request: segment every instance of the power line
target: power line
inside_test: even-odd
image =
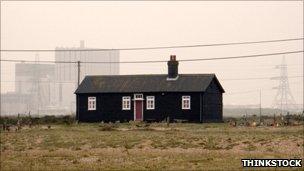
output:
[[[75,84],[76,82],[77,81],[72,82],[74,81],[58,81],[60,82],[56,81],[55,82],[53,81],[39,81],[39,83],[71,83]],[[11,83],[9,82],[16,83],[20,83],[18,82],[23,83],[36,83],[36,81],[20,81],[14,80],[16,81],[11,80],[13,81],[7,80],[1,80],[1,82],[6,82]]]
[[[256,80],[265,79],[269,79],[273,77],[260,77],[258,78],[242,78],[236,79],[238,78],[234,79],[219,79],[222,81],[237,81],[241,80],[239,81],[246,80]],[[34,81],[13,81],[5,80],[1,80],[1,82],[36,82]],[[76,83],[76,81],[65,81],[63,82],[55,82],[56,83]],[[289,77],[287,78],[295,78],[304,77],[302,76],[291,76]],[[53,82],[55,81],[39,81],[42,82],[51,82],[55,83]],[[259,90],[258,88],[257,90]]]
[[[260,91],[260,89],[252,89],[254,90],[241,91],[235,92],[231,92],[229,93],[225,92],[224,95],[236,95],[243,94],[256,93]],[[266,91],[272,91],[275,89],[271,88],[261,88],[261,90]]]
[[[235,56],[231,56],[215,58],[205,58],[187,59],[182,59],[178,61],[180,62],[189,62],[198,61],[217,60],[233,59],[248,58],[253,58],[267,56],[283,55],[287,54],[291,54],[300,53],[304,52],[303,50],[299,51],[295,51],[281,52],[276,53],[260,54],[251,55]],[[104,62],[90,61],[80,62],[83,63],[94,63],[98,64],[115,63],[123,64],[138,63],[163,63],[168,61],[166,60],[156,60],[154,61],[129,61],[111,62]],[[36,62],[38,61],[28,60],[15,60],[5,59],[1,59],[0,61],[9,62]],[[77,61],[40,61],[38,62],[47,63],[77,63]]]
[[[255,80],[266,79],[270,79],[274,77],[256,77],[254,78],[242,78],[228,79],[222,79],[222,80],[226,81],[230,81],[245,80]],[[287,78],[297,78],[302,77],[304,76],[290,76]]]
[[[181,61],[197,61],[214,60],[218,60],[231,59],[248,58],[253,58],[265,56],[271,56],[280,55],[289,54],[300,53],[304,52],[303,50],[299,51],[294,51],[284,52],[274,53],[262,54],[252,55],[236,56],[221,57],[219,58],[212,58],[196,59],[192,59],[186,60],[188,59],[182,60],[178,60]]]
[[[225,93],[225,95],[232,95],[245,94],[253,93],[254,92],[255,93],[259,91],[259,89],[254,89],[256,90],[241,91],[239,92]],[[267,90],[271,90],[273,89],[269,89]]]
[[[0,61],[7,62],[15,62],[30,63],[77,63],[77,61],[51,61],[47,60],[43,61],[39,60],[41,61],[29,60],[17,60],[5,59],[1,59]],[[84,63],[88,63],[86,62],[81,62]]]
[[[242,69],[251,69],[250,67],[254,68],[252,69],[259,68],[265,68],[271,70],[269,69],[273,70],[274,69],[274,65],[264,65],[252,66],[254,65],[246,66],[243,67],[245,68],[242,68],[243,66],[241,66],[237,68],[225,67],[218,65],[216,65],[222,69],[230,69],[228,70],[235,69],[239,70]],[[297,69],[299,68],[295,68],[296,67],[300,66],[304,67],[303,66],[302,64],[288,64],[288,67],[290,71],[290,67],[294,67],[294,68],[292,68],[293,69]],[[6,68],[7,70],[2,71],[1,75],[2,74],[5,75],[9,75],[12,74],[8,72],[11,72],[11,68]],[[34,71],[28,71],[18,72],[12,71],[15,73],[19,73],[17,74],[24,73],[31,73]],[[65,69],[70,67],[68,66],[67,66],[61,65],[63,66],[59,66],[55,67],[58,68]],[[51,67],[44,67],[44,69],[47,68],[51,68],[49,69],[56,68],[53,66],[49,66]],[[192,66],[195,68],[201,68],[201,66]],[[71,66],[76,68],[76,65],[73,65]],[[152,67],[157,67],[157,65],[156,65]],[[5,69],[5,67],[1,67]],[[38,65],[40,65],[39,63]],[[147,67],[146,65],[145,67]],[[151,67],[150,65],[149,67]]]
[[[109,51],[116,50],[125,51],[144,50],[166,49],[181,48],[189,48],[202,47],[221,46],[239,45],[250,44],[255,44],[268,43],[281,42],[294,41],[303,40],[304,38],[292,38],[290,39],[280,39],[270,40],[254,41],[236,42],[224,43],[204,44],[187,45],[167,46],[146,47],[124,48],[102,49],[98,48],[94,49],[95,48],[89,49],[80,49],[82,48],[76,49],[4,49],[0,51],[4,52],[44,52],[63,51]]]
[[[37,71],[33,70],[30,70],[26,69],[26,71],[18,71],[20,72],[13,71],[13,73],[17,74],[33,73],[33,74]],[[55,73],[55,66],[46,66],[40,69],[41,71],[42,69],[44,70],[48,69],[46,70],[52,70],[53,68]],[[57,70],[58,68],[63,69],[68,69],[69,67],[70,66],[66,66],[62,65],[63,66],[56,66]],[[3,72],[0,74],[7,75],[11,75],[12,73],[8,73],[4,72],[3,74]],[[34,64],[37,65],[42,65],[40,64]],[[75,68],[72,69],[76,69],[76,65]],[[50,63],[49,65],[51,65]],[[73,64],[72,66],[74,66]],[[37,70],[39,70],[38,68]],[[9,72],[8,70],[7,72]]]

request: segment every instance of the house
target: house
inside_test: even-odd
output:
[[[133,120],[146,121],[161,121],[169,118],[170,121],[177,120],[185,120],[189,122],[221,122],[223,118],[223,111],[222,94],[224,90],[214,74],[178,74],[178,62],[175,55],[171,55],[168,63],[168,74],[156,75],[132,75],[86,76],[75,92],[76,96],[76,117],[79,122],[98,122],[102,121],[109,122],[119,121],[121,122]]]

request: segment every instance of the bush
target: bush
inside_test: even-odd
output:
[[[68,115],[62,116],[57,116],[51,115],[49,116],[38,117],[24,116],[19,117],[15,116],[12,116],[0,117],[0,124],[5,124],[3,123],[16,125],[18,121],[18,119],[21,123],[22,124],[43,124],[69,124],[67,125],[74,123],[76,117]]]
[[[100,124],[98,130],[101,131],[112,131],[116,130],[117,126],[117,125],[112,124],[108,124],[102,123],[104,124]]]

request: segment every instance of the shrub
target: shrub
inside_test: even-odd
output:
[[[11,124],[16,125],[18,121],[18,119],[21,123],[22,124],[70,124],[74,123],[75,119],[75,117],[70,115],[60,116],[49,115],[49,116],[38,117],[24,116],[19,117],[15,116],[12,116],[0,117],[0,124]]]
[[[118,126],[111,124],[100,124],[98,130],[101,131],[112,131],[116,130],[116,127]]]

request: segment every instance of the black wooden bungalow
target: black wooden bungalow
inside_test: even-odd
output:
[[[108,122],[137,120],[150,121],[161,121],[169,118],[170,121],[177,120],[182,120],[190,122],[221,122],[223,117],[223,111],[222,94],[224,90],[214,74],[178,74],[178,63],[175,56],[171,55],[168,65],[168,74],[158,75],[130,75],[86,76],[75,92],[76,96],[76,117],[79,122],[98,122],[103,121]]]

